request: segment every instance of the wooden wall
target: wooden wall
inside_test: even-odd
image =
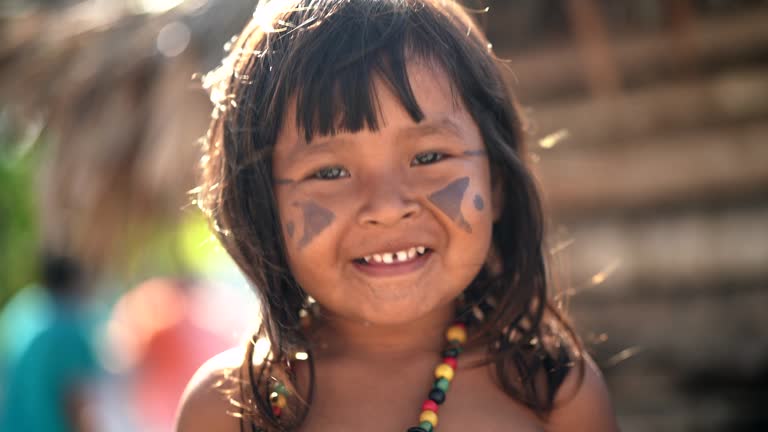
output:
[[[558,251],[552,267],[571,282],[562,285],[571,315],[606,375],[623,431],[739,431],[768,430],[768,416],[763,408],[768,396],[768,121],[768,6],[746,1],[723,11],[706,9],[703,2],[671,1],[657,3],[657,23],[617,23],[616,4],[573,0],[548,3],[565,28],[523,31],[518,27],[524,10],[513,3],[492,2],[486,21],[497,55],[509,59],[508,79],[528,115],[528,136],[551,217],[551,248]]]

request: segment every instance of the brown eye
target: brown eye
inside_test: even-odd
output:
[[[419,165],[431,164],[441,160],[447,155],[439,152],[425,152],[419,154],[415,156],[410,166]]]
[[[332,180],[336,179],[350,176],[348,171],[344,168],[337,166],[333,167],[326,167],[319,170],[314,173],[310,177],[310,179],[325,180]]]

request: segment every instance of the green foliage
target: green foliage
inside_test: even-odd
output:
[[[217,240],[212,237],[206,221],[198,210],[189,208],[181,212],[178,218],[170,221],[144,221],[144,226],[135,230],[143,234],[135,234],[136,241],[128,245],[127,255],[119,266],[124,278],[130,281],[138,281],[157,275],[181,275],[202,274],[224,265],[222,256],[224,253]]]
[[[38,251],[38,233],[35,206],[34,173],[40,159],[37,151],[19,152],[19,147],[9,144],[10,137],[0,134],[0,167],[0,307],[4,304],[14,293],[25,285],[35,280]]]
[[[39,137],[39,130],[30,129],[26,134],[11,126],[0,110],[0,309],[18,290],[37,280],[40,241],[39,220],[37,211],[38,195],[36,184],[42,158],[46,149]],[[110,275],[102,275],[121,285],[130,285],[149,277],[160,275],[185,275],[206,273],[229,264],[228,258],[212,235],[202,215],[196,208],[189,206],[177,216],[161,220],[150,218],[135,221],[119,251],[115,251],[106,270]]]

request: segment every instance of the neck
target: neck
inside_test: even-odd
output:
[[[444,332],[453,320],[455,311],[453,302],[437,309],[424,316],[411,321],[395,324],[375,324],[343,317],[329,312],[324,312],[313,330],[310,339],[316,341],[316,355],[323,357],[332,357],[341,356],[345,357],[382,358],[381,354],[386,354],[386,358],[405,357],[427,353],[432,354],[441,350],[445,345]]]

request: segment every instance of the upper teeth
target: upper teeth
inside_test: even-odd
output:
[[[417,255],[423,255],[427,248],[423,246],[417,246],[406,250],[402,250],[394,252],[390,252],[365,256],[363,258],[366,262],[370,262],[390,264],[394,262],[400,262],[412,259]]]

